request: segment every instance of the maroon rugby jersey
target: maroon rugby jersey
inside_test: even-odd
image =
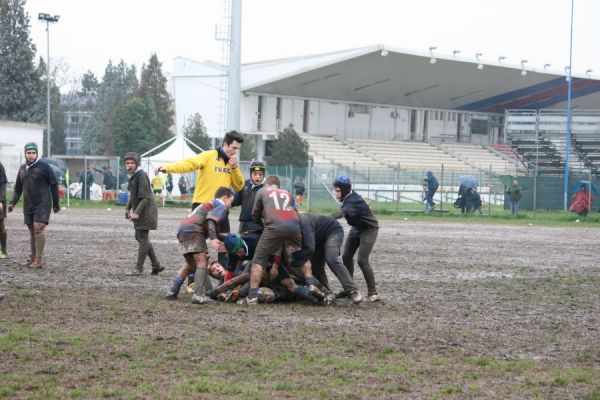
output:
[[[285,190],[270,186],[272,187],[264,187],[257,192],[253,212],[254,219],[262,219],[265,228],[278,233],[283,237],[288,236],[292,237],[300,233],[299,218],[293,196]]]
[[[219,230],[219,225],[226,215],[227,209],[221,201],[217,200],[213,200],[213,201],[201,204],[185,218],[181,222],[179,229],[177,233],[177,238],[181,241],[200,234],[204,235],[206,237],[208,233],[207,222],[209,219],[214,221],[217,227],[217,233]]]

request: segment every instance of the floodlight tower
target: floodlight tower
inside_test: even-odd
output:
[[[38,13],[38,20],[46,22],[47,42],[47,58],[46,62],[47,66],[46,78],[47,84],[47,149],[46,153],[49,158],[51,155],[51,128],[50,105],[50,50],[49,27],[50,23],[57,23],[60,17],[59,15],[52,15],[45,13]]]
[[[242,7],[241,0],[231,0],[231,18],[229,42],[229,64],[228,73],[227,96],[227,107],[226,130],[227,131],[240,129],[240,103],[241,81],[241,25]]]

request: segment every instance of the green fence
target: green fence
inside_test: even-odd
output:
[[[395,211],[423,209],[423,180],[426,175],[427,170],[415,170],[384,168],[346,168],[328,164],[314,164],[307,168],[287,166],[269,166],[266,174],[277,174],[282,180],[283,189],[293,191],[293,183],[302,178],[307,189],[305,194],[307,206],[312,209],[334,209],[337,205],[331,194],[332,184],[336,176],[343,175],[350,177],[356,190],[381,208]],[[522,190],[522,198],[519,205],[522,210],[534,211],[534,196],[537,203],[536,210],[563,210],[563,176],[541,176],[536,179],[527,175],[518,177]],[[474,175],[478,180],[480,193],[483,203],[483,213],[490,213],[494,210],[510,210],[509,200],[504,191],[514,177],[505,175],[490,174],[482,171]],[[441,165],[435,174],[440,186],[434,198],[437,211],[452,210],[452,204],[456,198],[460,175],[472,175],[472,172],[452,170],[447,170]],[[590,180],[590,176],[572,176],[569,181],[568,202],[569,206],[571,197],[578,188],[577,182]],[[592,178],[592,184],[597,188],[600,183],[597,178]]]

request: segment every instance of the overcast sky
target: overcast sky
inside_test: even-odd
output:
[[[449,55],[455,50],[461,50],[462,57],[473,57],[478,52],[483,53],[482,59],[497,62],[499,56],[507,56],[506,62],[518,65],[523,58],[529,60],[528,66],[541,67],[546,63],[552,63],[551,69],[563,70],[569,61],[570,0],[273,0],[242,0],[242,62],[255,61],[374,45],[380,43],[408,50],[427,51],[430,46],[437,46],[437,53]],[[175,0],[163,1],[127,0],[27,0],[26,9],[31,19],[31,36],[40,55],[46,56],[46,38],[45,25],[36,19],[39,12],[60,15],[60,21],[50,27],[51,60],[62,59],[69,65],[72,73],[81,74],[90,68],[100,79],[110,58],[116,63],[121,59],[139,68],[155,51],[168,75],[172,69],[172,58],[182,56],[197,60],[221,60],[221,46],[215,39],[215,25],[223,23],[223,0]],[[575,0],[573,47],[573,72],[583,73],[590,68],[593,75],[600,76],[600,0]]]

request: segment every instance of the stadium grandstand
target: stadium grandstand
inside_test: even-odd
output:
[[[549,174],[561,172],[566,161],[565,118],[567,87],[564,72],[504,62],[438,54],[431,51],[417,52],[380,45],[356,49],[243,64],[241,70],[240,129],[250,135],[259,158],[269,156],[270,144],[281,130],[291,124],[310,144],[309,154],[315,164],[328,164],[342,168],[392,170],[439,171],[442,165],[445,170],[475,174],[512,175],[531,174],[535,168]],[[196,112],[201,114],[211,137],[221,138],[223,129],[223,69],[220,63],[177,58],[174,62],[173,89],[176,107],[177,130],[181,130],[187,118]],[[573,138],[569,151],[569,166],[578,171],[596,171],[600,157],[600,78],[591,75],[573,73],[572,78]]]

